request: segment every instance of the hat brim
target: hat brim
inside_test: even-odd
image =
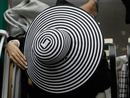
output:
[[[63,93],[68,92],[77,88],[83,84],[88,81],[89,78],[93,75],[99,64],[102,56],[103,48],[103,39],[101,31],[99,27],[99,26],[95,20],[90,14],[83,10],[77,7],[69,6],[56,6],[48,8],[40,13],[34,20],[31,24],[27,32],[26,38],[25,40],[24,55],[26,56],[28,67],[27,71],[28,75],[33,82],[34,83],[40,88],[48,92],[55,93]],[[44,39],[45,37],[49,37],[49,35],[45,36],[43,36],[47,34],[43,31],[45,31],[49,29],[57,29],[65,31],[68,33],[71,39],[71,45],[68,53],[67,54],[66,58],[59,61],[59,62],[52,64],[48,64],[38,60],[36,55],[38,55],[33,51],[39,51],[37,52],[41,53],[40,58],[45,55],[42,54],[42,47],[39,45],[35,46],[34,43],[40,44]],[[54,45],[57,44],[61,42],[61,39],[57,39],[55,43],[55,40],[52,41],[52,46],[51,44],[49,50],[46,50],[49,55],[51,55],[48,51],[53,52],[51,51],[56,52],[57,46]]]

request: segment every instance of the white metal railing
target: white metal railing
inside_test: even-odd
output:
[[[4,61],[3,72],[3,76],[2,87],[1,98],[20,98],[20,94],[21,90],[20,91],[21,87],[21,82],[20,80],[21,76],[21,72],[20,68],[19,68],[12,63],[10,63],[10,60],[7,52],[5,49],[4,54]],[[8,37],[8,33],[4,30],[0,30],[1,39],[0,42],[0,57],[1,55],[2,49],[4,44],[5,38]]]
[[[2,36],[0,42],[0,57],[1,59],[1,55],[4,42],[6,37],[8,37],[8,33],[4,30],[1,30],[0,28],[0,35]]]

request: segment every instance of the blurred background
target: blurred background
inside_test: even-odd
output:
[[[126,9],[122,1],[123,0],[99,0],[99,10],[98,15],[96,19],[100,24],[100,25],[102,32],[104,38],[113,38],[114,45],[115,43],[116,45],[117,51],[116,51],[117,56],[126,55],[126,49],[127,51],[126,47],[128,43],[128,37],[130,37],[130,24],[126,24],[125,21]],[[76,5],[76,6],[80,6],[88,1],[89,0],[66,0],[68,1]],[[56,0],[39,0],[51,6],[55,5],[56,4]],[[12,7],[20,3],[23,0],[11,0],[10,5],[11,3],[11,7]]]

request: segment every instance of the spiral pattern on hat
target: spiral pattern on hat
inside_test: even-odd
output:
[[[60,30],[60,31],[56,29],[49,29],[51,30],[46,30],[41,32],[41,33],[36,34],[36,35],[33,41],[32,46],[32,53],[33,51],[32,55],[35,59],[34,58],[34,62],[35,64],[35,60],[44,64],[54,64],[65,58],[65,57],[67,54],[67,53],[69,50],[71,42],[71,39],[68,33]]]
[[[47,9],[40,13],[34,20],[30,26],[27,33],[25,43],[24,51],[24,55],[25,55],[27,60],[28,66],[27,72],[31,80],[41,89],[51,93],[63,93],[71,91],[77,88],[86,82],[93,74],[97,68],[101,59],[102,54],[103,50],[103,39],[101,31],[97,23],[92,16],[85,11],[79,8],[70,6],[55,6]]]

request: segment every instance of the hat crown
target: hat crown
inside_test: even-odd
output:
[[[69,33],[68,33],[65,31],[58,29],[48,29],[50,30],[46,30],[39,32],[41,33],[36,34],[36,35],[33,42],[32,47],[32,48],[34,55],[38,61],[39,61],[44,64],[54,65],[54,64],[59,62],[60,61],[66,60],[64,59],[67,58],[67,54],[70,48],[71,44],[71,39]]]

